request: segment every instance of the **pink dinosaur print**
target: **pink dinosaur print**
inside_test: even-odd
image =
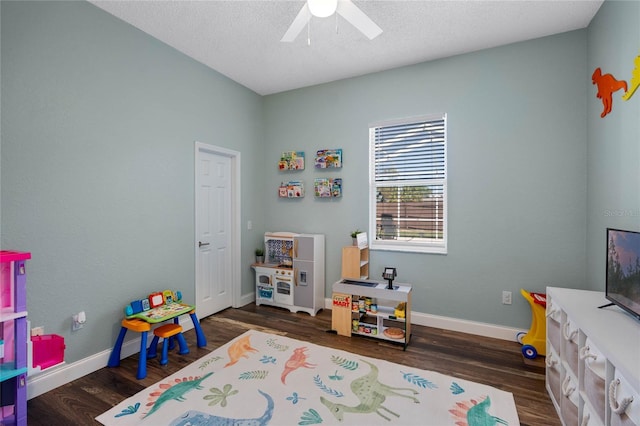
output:
[[[285,367],[281,376],[281,380],[283,384],[286,384],[285,381],[288,374],[297,369],[301,367],[308,368],[314,368],[317,364],[310,364],[306,362],[307,358],[305,351],[308,349],[305,347],[300,347],[295,349],[294,348],[294,352],[289,359],[285,364]]]

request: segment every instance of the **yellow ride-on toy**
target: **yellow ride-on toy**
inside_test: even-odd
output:
[[[523,345],[522,349],[522,353],[525,358],[534,359],[539,355],[546,356],[546,294],[529,292],[521,288],[521,295],[531,304],[532,317],[532,321],[530,329],[527,333],[521,332],[516,335],[517,341]]]

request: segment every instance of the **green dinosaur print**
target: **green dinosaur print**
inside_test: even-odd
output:
[[[392,411],[382,405],[388,396],[396,396],[410,399],[415,403],[419,403],[419,400],[413,396],[402,394],[397,391],[408,391],[415,395],[419,393],[412,388],[397,388],[386,385],[378,381],[378,368],[367,361],[361,360],[370,366],[371,371],[367,374],[352,381],[350,387],[352,392],[356,395],[360,402],[358,405],[352,407],[330,401],[321,396],[320,400],[339,421],[343,421],[345,413],[351,413],[366,414],[374,412],[390,422],[390,418],[383,414],[380,410],[383,410],[399,419],[400,415]]]
[[[181,402],[185,400],[184,395],[188,392],[195,389],[202,390],[201,382],[213,374],[212,372],[211,372],[198,379],[183,381],[174,385],[162,393],[154,403],[152,409],[142,418],[145,418],[149,416],[159,409],[163,404],[171,400],[175,400]]]
[[[490,415],[492,414],[487,413],[491,403],[489,396],[485,400],[470,408],[467,414],[467,421],[470,426],[495,426],[499,424],[507,425],[508,423],[504,420],[500,418]]]

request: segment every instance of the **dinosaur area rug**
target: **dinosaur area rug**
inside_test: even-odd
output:
[[[413,425],[460,426],[519,425],[519,420],[512,394],[492,387],[432,372],[400,365],[277,335],[251,330],[238,337],[176,373],[131,397],[96,418],[103,425],[170,425],[174,426],[235,425]]]

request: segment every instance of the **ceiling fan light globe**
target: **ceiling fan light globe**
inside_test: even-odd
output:
[[[338,0],[307,0],[308,7],[310,12],[313,16],[321,18],[328,17],[332,15],[336,12]]]

